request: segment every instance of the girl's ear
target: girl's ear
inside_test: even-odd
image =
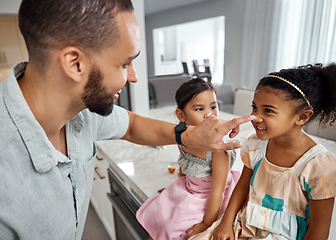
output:
[[[175,113],[180,122],[185,122],[186,120],[185,115],[183,111],[181,109],[177,108],[175,111]]]
[[[310,119],[313,114],[314,113],[312,109],[306,109],[302,111],[300,112],[302,113],[300,113],[297,121],[296,122],[297,125],[301,126],[305,124]]]

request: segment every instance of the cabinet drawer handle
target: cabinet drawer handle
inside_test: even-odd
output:
[[[104,158],[99,158],[97,155],[96,158],[98,161],[102,161],[103,159]]]
[[[103,176],[99,173],[98,168],[99,167],[95,167],[95,171],[99,178],[101,179],[105,179],[105,176]]]

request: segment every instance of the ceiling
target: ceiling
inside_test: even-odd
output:
[[[179,7],[196,3],[201,2],[212,1],[210,0],[144,0],[145,8],[145,15],[146,15],[154,13],[161,11],[175,8]]]

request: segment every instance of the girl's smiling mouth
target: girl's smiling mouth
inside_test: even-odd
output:
[[[267,130],[265,129],[267,128],[263,128],[259,126],[254,125],[254,127],[257,133],[259,133]]]

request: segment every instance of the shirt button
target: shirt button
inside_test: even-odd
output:
[[[261,210],[260,211],[261,215],[266,216],[268,212],[267,210],[263,209]]]

